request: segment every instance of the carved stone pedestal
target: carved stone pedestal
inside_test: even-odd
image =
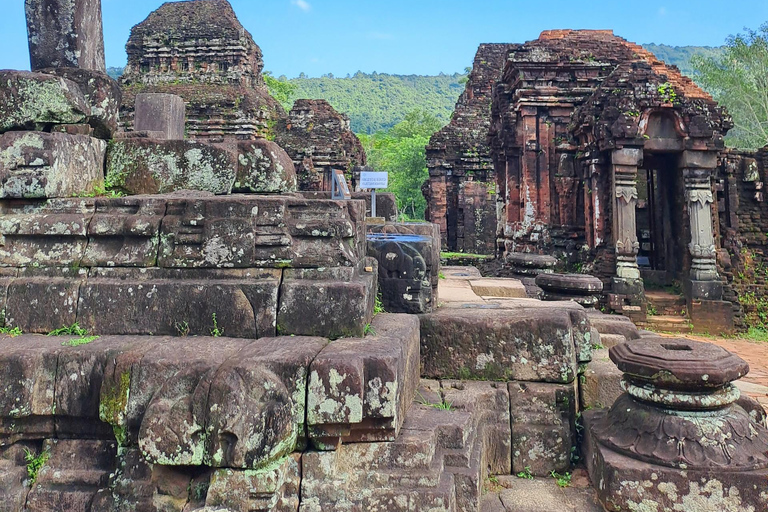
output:
[[[609,410],[585,411],[584,416],[586,430],[585,455],[590,478],[596,485],[600,500],[608,510],[689,510],[718,512],[726,510],[753,511],[766,510],[768,495],[765,484],[768,473],[768,430],[751,418],[748,412],[738,403],[740,392],[732,383],[750,371],[747,363],[737,356],[715,345],[682,339],[645,338],[618,345],[610,350],[610,357],[624,373],[622,385],[626,391]]]
[[[593,307],[598,303],[600,295],[603,289],[603,283],[597,278],[591,275],[577,274],[542,274],[536,277],[536,284],[544,291],[543,300],[548,301],[556,301],[571,300],[576,302],[585,307]]]

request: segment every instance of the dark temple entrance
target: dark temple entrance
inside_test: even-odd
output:
[[[640,246],[638,257],[638,263],[645,282],[667,285],[682,274],[686,251],[683,222],[685,218],[685,204],[683,178],[677,167],[678,153],[653,153],[645,152],[643,169],[638,169],[637,187],[638,191],[637,216],[637,235]]]

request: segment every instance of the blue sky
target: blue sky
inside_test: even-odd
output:
[[[230,0],[241,21],[263,50],[266,68],[276,75],[297,76],[301,71],[312,77],[330,72],[339,77],[356,71],[406,74],[430,74],[458,72],[470,65],[479,43],[522,42],[536,38],[542,30],[558,28],[613,29],[616,34],[635,42],[680,45],[721,45],[728,35],[740,32],[745,26],[755,28],[768,20],[768,0],[646,0],[640,3],[621,0],[505,0]],[[163,0],[103,0],[107,66],[123,66],[126,58],[124,48],[131,28],[161,4]],[[29,65],[22,0],[0,0],[0,43],[3,49],[0,59],[0,68],[27,69]]]

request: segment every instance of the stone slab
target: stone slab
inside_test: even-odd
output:
[[[504,488],[500,491],[500,499],[503,505],[504,512],[604,512],[603,508],[599,503],[591,487],[582,487],[572,486],[564,488],[558,487],[553,478],[538,478],[531,480],[514,477],[500,477],[499,481]],[[482,508],[480,512],[486,512]]]
[[[607,349],[601,349],[594,352],[592,362],[588,364],[580,380],[581,405],[584,409],[597,408],[610,408],[618,397],[624,393],[621,384],[623,374],[609,358]]]
[[[186,117],[184,100],[179,96],[172,94],[150,93],[141,93],[136,95],[134,117],[134,131],[162,132],[162,140],[183,140]]]
[[[366,325],[370,324],[373,317],[377,284],[377,261],[369,258],[361,264],[363,270],[347,267],[328,268],[315,270],[307,269],[285,269],[280,289],[280,301],[277,316],[277,332],[282,335],[320,335],[334,339],[344,337],[362,337],[365,333]]]
[[[422,376],[429,378],[452,378],[490,380],[514,380],[568,383],[574,381],[578,366],[578,353],[574,339],[572,318],[568,309],[544,308],[521,308],[517,310],[491,309],[441,309],[431,314],[421,315],[422,363]]]
[[[498,278],[496,279],[485,278],[477,280],[471,280],[470,285],[475,294],[482,297],[526,298],[526,293],[525,288],[520,280],[509,278]]]
[[[419,381],[419,325],[417,317],[399,314],[379,314],[370,323],[370,332],[363,338],[348,338],[337,340],[325,347],[311,364],[307,410],[307,420],[310,438],[314,446],[323,449],[333,449],[341,442],[395,441],[415,394]]]
[[[101,0],[25,0],[25,9],[29,39],[31,70],[52,67],[77,67],[105,72],[105,60],[101,5]]]
[[[0,198],[34,199],[68,197],[93,193],[95,189],[103,188],[103,165],[105,152],[107,147],[106,142],[84,135],[72,135],[61,133],[27,132],[11,131],[0,136]]]
[[[106,168],[106,182],[109,187],[130,195],[147,194],[162,194],[182,190],[197,190],[222,195],[231,193],[236,176],[237,162],[236,155],[230,152],[202,142],[182,140],[170,140],[164,141],[149,139],[132,138],[117,140],[111,144],[107,153]]]

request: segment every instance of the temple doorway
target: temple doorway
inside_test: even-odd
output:
[[[637,185],[638,197],[636,217],[637,233],[639,244],[638,262],[644,281],[649,284],[668,285],[681,276],[684,266],[684,258],[686,253],[684,232],[685,206],[683,178],[677,167],[678,153],[663,153],[645,152],[643,168],[638,169]]]

